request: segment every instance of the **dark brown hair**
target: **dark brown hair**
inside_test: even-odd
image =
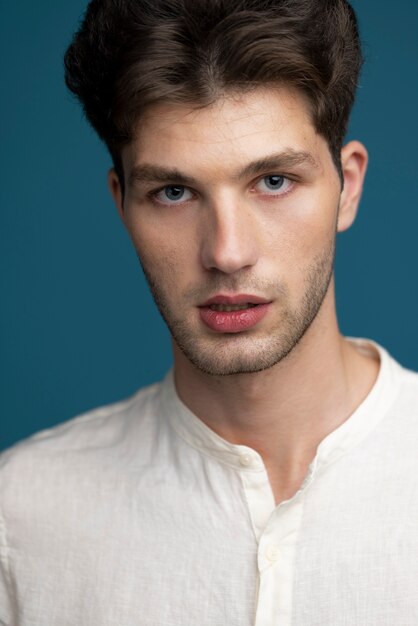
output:
[[[309,102],[314,126],[327,142],[335,164],[340,172],[340,152],[354,98],[362,58],[356,18],[353,10],[346,0],[91,0],[81,25],[65,55],[66,84],[82,103],[87,118],[109,149],[118,173],[122,173],[120,159],[121,148],[131,141],[136,123],[146,108],[160,102],[185,103],[200,106],[209,105],[225,92],[232,90],[250,90],[260,85],[289,85],[303,93]]]

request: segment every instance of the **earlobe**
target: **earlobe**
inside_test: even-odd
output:
[[[338,233],[346,230],[351,226],[355,219],[362,192],[364,180],[367,168],[368,158],[368,154],[364,145],[357,141],[351,141],[342,148],[341,155],[341,161],[344,180],[344,187],[341,194],[338,221]]]
[[[123,208],[123,196],[122,189],[119,177],[114,168],[109,170],[108,177],[108,186],[121,219],[124,223],[125,216]]]

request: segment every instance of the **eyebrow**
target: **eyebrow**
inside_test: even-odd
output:
[[[166,168],[155,165],[144,163],[146,164],[137,165],[133,167],[128,178],[130,183],[141,182],[158,182],[165,183],[174,181],[179,184],[190,185],[197,184],[197,180],[183,173],[175,168]]]
[[[284,173],[289,169],[298,166],[308,165],[316,169],[319,169],[319,164],[312,154],[308,152],[290,149],[283,152],[273,154],[252,162],[245,166],[238,174],[238,178],[244,178],[264,172],[278,170],[278,173]]]
[[[276,171],[280,173],[297,166],[308,165],[316,169],[319,169],[319,164],[312,154],[308,152],[289,149],[282,152],[269,155],[251,162],[237,172],[233,179],[240,179],[263,173]],[[183,173],[179,170],[175,168],[167,168],[145,163],[134,166],[131,171],[129,177],[129,182],[132,184],[136,182],[156,182],[163,183],[174,182],[181,185],[194,185],[198,184],[197,179]]]

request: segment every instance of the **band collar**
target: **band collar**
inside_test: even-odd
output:
[[[387,412],[397,395],[400,383],[401,366],[379,345],[369,340],[348,338],[360,351],[377,353],[380,360],[380,369],[376,382],[365,399],[348,419],[319,443],[313,465],[317,468],[334,462],[343,454],[363,440],[377,425]],[[232,444],[218,435],[189,410],[179,398],[175,388],[173,372],[169,371],[162,384],[161,391],[162,410],[179,436],[191,446],[206,455],[224,464],[241,471],[264,471],[264,464],[262,458],[254,449],[243,445]]]

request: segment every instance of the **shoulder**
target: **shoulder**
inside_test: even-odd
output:
[[[92,545],[98,545],[97,555],[103,546],[103,538],[124,521],[123,512],[139,499],[138,485],[151,463],[160,463],[162,447],[169,437],[165,416],[160,406],[163,385],[157,384],[141,390],[127,400],[93,410],[22,441],[0,455],[0,605],[6,604],[15,594],[15,579],[23,586],[29,581],[37,603],[39,590],[36,581],[54,577],[63,563],[70,562],[73,555],[88,555]]]
[[[5,506],[10,497],[15,505],[20,495],[26,500],[29,491],[42,497],[46,490],[54,484],[60,484],[62,489],[65,483],[71,482],[71,476],[95,469],[110,460],[128,456],[133,444],[138,451],[153,436],[160,420],[158,409],[158,398],[161,384],[156,384],[140,390],[128,399],[109,405],[98,408],[73,418],[50,429],[44,430],[22,441],[0,454],[0,505]]]

